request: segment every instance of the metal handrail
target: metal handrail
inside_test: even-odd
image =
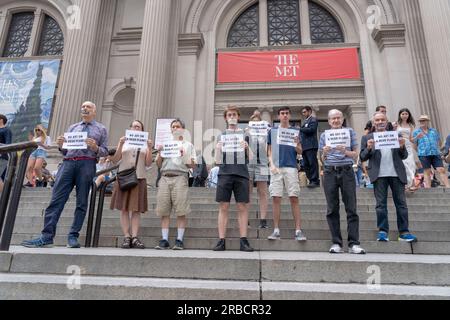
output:
[[[6,215],[6,211],[11,192],[14,179],[14,175],[16,171],[18,159],[16,151],[9,154],[9,159],[7,173],[5,177],[4,186],[1,196],[0,205],[0,235],[3,228],[4,219]]]
[[[22,184],[25,176],[29,157],[33,151],[38,148],[37,142],[26,142],[24,143],[20,143],[0,146],[0,154],[9,153],[12,158],[8,163],[13,165],[8,170],[7,192],[4,196],[2,193],[2,203],[0,215],[2,222],[2,229],[0,229],[1,236],[0,239],[0,251],[9,251],[11,241],[21,195],[22,191]],[[22,155],[21,155],[17,174],[16,175],[17,165],[17,151],[23,151]]]
[[[94,222],[94,217],[95,209],[97,194],[99,188],[97,186],[95,182],[92,182],[91,191],[91,195],[90,197],[88,219],[86,232],[85,247],[87,248],[91,247],[92,234],[93,230]],[[110,172],[119,168],[119,165],[117,165],[107,169],[96,172],[95,178],[96,177],[97,177]]]
[[[106,190],[109,185],[113,183],[117,180],[117,177],[114,177],[114,178],[107,182],[103,182],[100,187],[99,201],[98,205],[96,218],[95,225],[93,240],[93,243],[92,247],[97,249],[99,245],[99,241],[101,226],[103,213],[104,201],[106,193]]]

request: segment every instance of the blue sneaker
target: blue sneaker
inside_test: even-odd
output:
[[[389,242],[389,238],[387,233],[383,231],[378,232],[377,241],[382,242]]]
[[[79,248],[81,247],[80,243],[79,243],[77,238],[72,236],[69,236],[68,239],[68,243],[67,247],[70,248]]]
[[[29,240],[25,240],[20,244],[23,246],[29,248],[46,248],[53,247],[53,240],[49,240],[45,239],[41,236],[41,237],[35,239]]]
[[[401,235],[400,235],[398,239],[398,241],[409,242],[416,242],[418,241],[417,237],[409,233]]]

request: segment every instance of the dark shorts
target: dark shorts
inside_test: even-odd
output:
[[[218,177],[218,182],[216,194],[216,202],[230,202],[231,200],[232,193],[234,193],[234,196],[237,203],[249,203],[249,180],[245,178],[239,176],[231,175],[224,175]]]
[[[424,170],[425,169],[431,169],[432,166],[435,169],[439,168],[444,167],[443,161],[442,160],[440,156],[420,156],[419,158],[422,164]]]

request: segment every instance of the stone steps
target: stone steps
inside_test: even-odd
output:
[[[285,252],[258,252],[248,253],[227,251],[219,252],[197,250],[175,251],[105,249],[75,249],[57,248],[37,250],[17,247],[13,247],[9,253],[0,253],[1,266],[0,272],[19,274],[41,274],[66,275],[68,266],[80,266],[82,276],[105,276],[155,278],[188,279],[239,281],[270,281],[277,282],[366,284],[374,265],[379,269],[382,285],[441,286],[446,287],[450,286],[450,256],[431,256],[386,254],[352,255],[348,254],[332,255],[325,253]]]

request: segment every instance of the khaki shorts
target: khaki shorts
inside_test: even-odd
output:
[[[166,177],[162,176],[159,185],[157,196],[157,205],[156,212],[159,217],[163,217],[170,216],[173,210],[176,216],[183,216],[187,215],[191,212],[189,196],[189,191],[188,180],[187,176],[170,177]]]
[[[279,168],[280,174],[275,174],[271,173],[271,183],[269,188],[270,196],[273,197],[283,197],[285,188],[289,197],[300,197],[300,187],[298,175],[298,170],[295,168]]]

